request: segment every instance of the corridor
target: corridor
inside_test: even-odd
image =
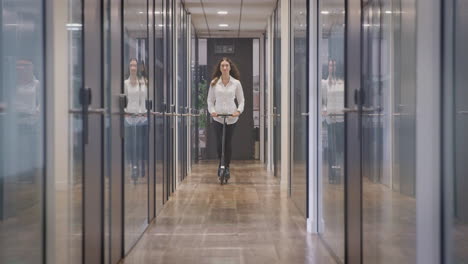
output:
[[[335,263],[316,235],[307,234],[305,220],[291,200],[287,196],[286,190],[281,191],[279,180],[265,170],[260,162],[248,161],[236,161],[232,166],[232,176],[228,185],[220,186],[215,174],[217,166],[215,162],[201,162],[193,166],[193,171],[180,186],[178,190],[124,261],[125,264],[136,263],[299,263]]]

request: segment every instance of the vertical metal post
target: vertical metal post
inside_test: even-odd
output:
[[[361,148],[361,107],[359,98],[361,97],[361,39],[362,5],[361,0],[347,0],[346,4],[345,63],[345,170],[345,262],[349,264],[355,264],[362,263],[362,187]]]

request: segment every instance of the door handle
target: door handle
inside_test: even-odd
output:
[[[104,108],[100,108],[96,109],[92,108],[88,108],[87,112],[89,113],[87,114],[104,114],[106,113],[106,109]],[[82,114],[83,112],[83,110],[81,109],[74,108],[69,110],[69,113],[74,114]]]
[[[89,87],[84,87],[80,89],[80,97],[79,95],[80,102],[82,106],[81,110],[83,117],[82,116],[83,128],[83,144],[87,145],[89,141],[89,111],[89,106],[91,105],[92,99],[92,91]]]
[[[344,113],[355,113],[359,112],[359,109],[356,107],[352,108],[343,108],[342,111]]]
[[[301,116],[309,116],[309,113],[301,113]]]
[[[151,111],[150,114],[154,116],[164,116],[164,113],[160,112]]]
[[[104,114],[106,113],[106,109],[104,108],[99,108],[95,109],[91,108],[88,108],[88,113],[91,114]]]
[[[410,114],[406,113],[393,113],[392,115],[396,117],[405,116],[410,116]]]

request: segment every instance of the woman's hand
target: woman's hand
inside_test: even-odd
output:
[[[234,117],[237,117],[241,114],[239,113],[241,112],[237,111],[231,115]]]
[[[212,112],[211,115],[213,117],[217,117],[218,116],[216,112]]]

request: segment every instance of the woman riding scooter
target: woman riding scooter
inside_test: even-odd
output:
[[[230,166],[232,151],[232,146],[231,142],[235,127],[240,115],[243,111],[245,102],[242,86],[239,80],[240,76],[239,72],[235,64],[228,58],[224,57],[218,63],[214,71],[210,85],[207,101],[208,105],[208,110],[215,121],[214,124],[216,132],[217,142],[217,153],[220,160],[220,170],[223,165],[224,167],[226,179],[230,178]],[[223,133],[224,119],[226,123],[225,130],[224,153],[222,153],[223,149]],[[231,115],[228,117],[221,117],[217,115]],[[237,106],[234,100],[237,99],[238,104]],[[224,156],[224,161],[223,163],[222,156]]]

